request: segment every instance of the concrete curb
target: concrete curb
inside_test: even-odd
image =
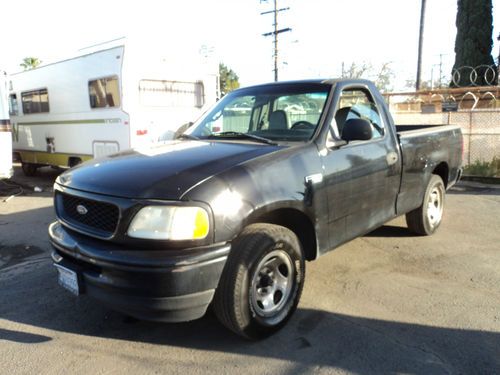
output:
[[[469,175],[463,175],[461,178],[462,181],[466,181],[477,182],[485,184],[489,184],[500,185],[500,177],[488,177]]]

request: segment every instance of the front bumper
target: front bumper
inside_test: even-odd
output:
[[[230,244],[222,244],[179,250],[126,249],[118,245],[87,237],[67,229],[58,222],[49,225],[49,236],[53,249],[52,258],[56,264],[69,269],[77,273],[81,292],[86,294],[117,310],[139,319],[170,322],[189,321],[203,316],[213,297],[230,249]]]

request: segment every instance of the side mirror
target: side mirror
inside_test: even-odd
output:
[[[370,140],[372,138],[373,134],[372,128],[370,123],[366,120],[360,119],[350,119],[345,122],[342,133],[342,139],[346,141],[366,140]]]

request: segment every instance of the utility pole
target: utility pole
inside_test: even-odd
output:
[[[420,90],[421,82],[421,70],[422,60],[423,38],[424,30],[425,16],[425,12],[426,0],[421,0],[421,14],[420,18],[419,39],[418,51],[417,64],[416,87],[416,91]]]
[[[273,56],[274,60],[274,82],[278,81],[278,34],[280,33],[287,32],[293,30],[290,28],[286,28],[278,30],[278,12],[285,11],[290,9],[289,7],[285,8],[277,9],[277,0],[273,0],[274,5],[274,9],[272,11],[262,12],[261,15],[270,14],[272,13],[274,16],[274,31],[262,34],[264,37],[270,36],[274,36],[273,40],[274,52]]]

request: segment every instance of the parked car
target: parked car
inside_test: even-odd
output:
[[[54,250],[52,257],[59,272],[59,283],[77,295],[86,294],[115,309],[140,319],[175,322],[201,318],[210,304],[223,325],[241,336],[252,339],[266,337],[284,326],[298,306],[305,279],[305,264],[346,242],[371,231],[397,216],[406,215],[409,229],[420,236],[435,233],[442,221],[445,193],[461,176],[462,131],[456,126],[413,126],[405,130],[395,126],[382,97],[371,82],[363,80],[309,80],[268,84],[240,89],[228,94],[175,141],[145,149],[130,150],[82,164],[60,175],[56,181],[54,198],[57,220],[48,229]],[[291,122],[283,109],[287,104],[314,100],[322,111],[305,114]],[[235,115],[224,110],[237,101],[249,103],[252,110],[238,121],[247,125],[243,132],[229,129]],[[223,124],[224,131],[215,133],[212,129],[214,123]]]

